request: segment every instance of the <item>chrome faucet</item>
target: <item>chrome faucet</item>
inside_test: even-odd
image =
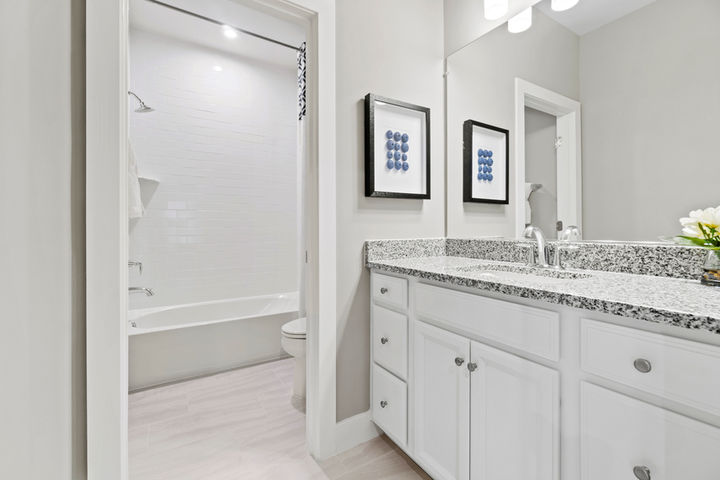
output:
[[[530,239],[534,238],[537,243],[537,264],[542,267],[545,268],[549,267],[547,256],[547,243],[544,235],[541,229],[537,227],[530,225],[525,230],[523,236],[526,238]]]
[[[138,272],[141,276],[143,271],[143,266],[142,262],[136,261],[131,261],[128,261],[128,267],[131,268],[136,267],[138,268]]]
[[[129,291],[130,294],[135,293],[144,293],[147,297],[152,296],[154,295],[154,291],[150,288],[140,287],[129,287],[128,291]]]

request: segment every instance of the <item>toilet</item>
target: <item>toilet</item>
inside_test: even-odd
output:
[[[299,318],[283,325],[281,329],[281,344],[284,351],[295,358],[293,396],[293,403],[300,401],[304,402],[306,394],[306,318]]]

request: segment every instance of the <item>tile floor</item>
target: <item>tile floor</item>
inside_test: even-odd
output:
[[[320,463],[310,457],[305,450],[305,415],[290,404],[292,384],[292,360],[288,359],[246,368],[131,394],[129,398],[129,447],[131,480],[304,480],[381,480],[431,479],[385,437],[380,437]]]

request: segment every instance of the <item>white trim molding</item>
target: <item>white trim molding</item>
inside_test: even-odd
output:
[[[336,447],[335,454],[344,452],[358,445],[368,441],[378,436],[382,433],[372,420],[371,409],[343,420],[337,423],[335,438]]]
[[[562,137],[563,143],[557,154],[557,176],[558,218],[564,221],[565,225],[576,225],[582,229],[582,170],[581,147],[581,104],[577,101],[519,78],[515,78],[515,132],[514,137],[515,201],[515,237],[521,237],[525,228],[525,210],[526,206],[525,187],[525,107],[529,107],[557,117],[557,127],[558,137]]]

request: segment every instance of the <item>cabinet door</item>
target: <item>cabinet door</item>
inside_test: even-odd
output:
[[[472,371],[471,376],[471,441],[471,480],[517,480],[522,479],[545,480],[555,480],[559,478],[559,375],[556,371],[494,348],[472,341],[471,350]]]
[[[717,480],[720,476],[720,429],[583,381],[581,385],[581,448],[582,480],[634,479],[671,480]]]
[[[414,327],[413,364],[414,446],[415,458],[432,476],[436,480],[467,480],[469,476],[469,374],[467,367],[470,351],[470,341],[460,336],[418,321]]]

